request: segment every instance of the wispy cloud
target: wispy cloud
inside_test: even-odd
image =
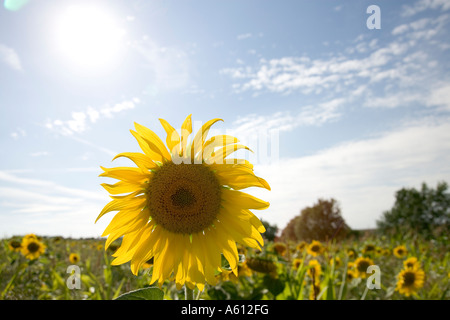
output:
[[[93,225],[96,215],[105,203],[107,197],[100,189],[96,191],[69,187],[47,180],[34,179],[22,177],[20,173],[15,173],[0,171],[0,222],[10,234],[23,234],[31,232],[46,235],[56,235],[61,234],[77,236],[92,236],[96,234],[100,235],[103,224]]]
[[[29,154],[32,157],[37,157],[48,156],[49,154],[49,152],[45,151],[36,151],[38,152],[33,152]]]
[[[446,0],[420,0],[413,3],[415,4],[409,5],[404,5],[403,8],[402,12],[402,16],[407,17],[415,15],[426,10],[432,9],[434,10],[438,9],[442,11],[445,11],[450,9],[450,2]]]
[[[447,39],[450,15],[444,13],[433,18],[422,18],[400,24],[391,30],[392,40],[384,44],[365,35],[358,36],[345,50],[335,51],[327,58],[314,58],[306,54],[299,56],[287,56],[269,59],[259,59],[255,64],[245,63],[239,58],[237,66],[220,69],[220,74],[228,76],[233,82],[231,86],[232,91],[237,94],[250,93],[254,97],[267,93],[287,95],[298,93],[321,101],[326,93],[326,100],[344,99],[348,103],[358,103],[359,106],[391,108],[421,104],[422,106],[447,105],[445,90],[450,83],[448,76],[444,71],[449,67],[437,62],[450,46]],[[427,3],[427,7],[446,10],[447,6],[441,2]]]
[[[15,131],[10,133],[10,136],[14,139],[16,140],[20,138],[28,136],[27,135],[27,134],[25,130],[19,127]]]
[[[0,61],[1,61],[13,69],[19,71],[23,71],[21,61],[18,55],[14,49],[0,43]]]
[[[255,189],[252,193],[265,199],[271,203],[270,208],[260,214],[262,218],[276,224],[281,228],[304,207],[312,205],[320,197],[328,198],[333,197],[340,201],[344,217],[352,228],[366,228],[375,226],[375,221],[383,211],[392,208],[395,192],[402,187],[419,187],[423,181],[433,185],[438,181],[450,180],[450,170],[448,166],[450,159],[450,141],[447,136],[450,131],[450,119],[427,119],[412,123],[407,123],[394,130],[385,132],[369,138],[346,142],[305,157],[293,158],[281,158],[278,165],[258,165],[255,172],[265,178],[271,186],[271,192]]]
[[[140,103],[140,98],[133,98],[133,99],[120,102],[113,105],[107,105],[96,109],[90,106],[83,111],[72,112],[70,120],[64,120],[56,119],[54,120],[48,119],[44,125],[47,128],[62,135],[69,136],[77,133],[81,133],[85,131],[89,128],[89,124],[95,124],[99,118],[113,118],[114,114],[127,110],[134,109],[136,105]]]
[[[252,33],[243,33],[245,34],[240,34],[235,38],[238,40],[242,40],[247,39],[252,37]]]

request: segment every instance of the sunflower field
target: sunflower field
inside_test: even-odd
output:
[[[428,241],[419,238],[385,237],[368,236],[361,239],[327,243],[318,241],[294,243],[272,242],[266,241],[262,251],[240,246],[238,272],[234,273],[224,257],[221,266],[215,273],[217,281],[214,285],[206,284],[202,291],[196,287],[193,292],[195,299],[210,300],[419,300],[448,300],[450,296],[450,261],[449,242],[446,237]],[[0,253],[0,300],[108,300],[120,298],[124,293],[155,286],[150,283],[154,261],[149,261],[142,266],[137,275],[132,274],[129,263],[116,266],[111,265],[112,255],[121,245],[121,238],[112,243],[105,252],[105,239],[72,239],[60,237],[42,237],[33,234],[1,240]],[[185,300],[185,291],[176,286],[173,275],[157,289],[151,299]]]

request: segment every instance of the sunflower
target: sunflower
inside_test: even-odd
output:
[[[408,253],[407,249],[404,245],[400,245],[393,249],[393,254],[398,258],[404,258],[407,254]]]
[[[341,261],[340,257],[334,257],[336,258],[331,258],[330,261],[330,266],[335,265],[335,268],[339,268],[342,264],[342,259]]]
[[[17,252],[21,251],[21,242],[16,240],[11,240],[8,242],[8,246],[10,250],[10,251]]]
[[[301,242],[297,244],[296,249],[297,251],[302,252],[303,252],[303,251],[307,246],[308,245],[305,241],[301,241]]]
[[[21,246],[22,247],[21,251],[22,253],[27,259],[32,260],[37,259],[40,255],[44,253],[45,251],[46,246],[41,242],[35,238],[31,237],[27,237],[29,238],[23,238],[23,240]]]
[[[267,274],[271,274],[275,275],[277,269],[275,263],[272,261],[267,259],[254,257],[255,258],[250,258],[246,260],[246,263],[247,267],[254,271]]]
[[[80,255],[76,253],[72,253],[69,255],[69,259],[70,263],[75,264],[79,262],[80,260]]]
[[[273,244],[273,248],[274,250],[277,254],[282,256],[286,254],[287,250],[287,245],[281,242],[277,242]]]
[[[320,284],[316,282],[316,283],[311,284],[310,291],[309,299],[312,300],[317,300],[319,295],[321,291]]]
[[[319,278],[322,272],[321,266],[319,262],[315,259],[309,260],[307,274],[312,278],[314,282],[319,282]]]
[[[368,244],[366,244],[362,251],[363,254],[368,255],[374,253],[376,249],[375,245],[374,245],[370,243]]]
[[[420,267],[420,263],[416,257],[411,257],[403,261],[404,268],[407,269],[411,268],[414,269],[419,269]]]
[[[358,275],[356,271],[354,270],[347,270],[346,276],[346,280],[350,282],[354,279],[358,277]]]
[[[412,294],[416,293],[424,284],[425,274],[422,269],[417,269],[407,268],[409,269],[404,269],[399,273],[397,277],[398,279],[395,290],[404,295],[408,297]]]
[[[354,258],[356,255],[356,250],[352,248],[348,248],[350,249],[347,249],[347,254],[350,259]]]
[[[324,248],[321,243],[321,242],[314,240],[308,245],[307,249],[307,253],[313,256],[317,256],[321,254],[324,250]]]
[[[260,250],[264,243],[261,235],[265,230],[263,224],[249,209],[266,209],[270,204],[239,190],[249,187],[261,187],[270,190],[268,183],[254,174],[252,164],[242,159],[226,159],[232,152],[248,147],[238,144],[237,138],[227,135],[219,135],[206,140],[207,135],[212,125],[222,119],[213,119],[204,124],[189,143],[188,139],[192,132],[191,115],[183,122],[180,134],[165,120],[159,119],[167,135],[167,149],[162,140],[151,130],[135,122],[136,131],[130,130],[144,153],[127,152],[118,154],[114,159],[124,157],[130,159],[137,167],[101,168],[105,171],[99,176],[119,179],[115,184],[101,184],[111,195],[112,201],[108,203],[100,213],[97,220],[107,213],[113,211],[118,211],[102,235],[109,235],[105,245],[106,249],[115,240],[123,236],[121,247],[114,253],[113,266],[131,261],[131,270],[136,276],[141,265],[153,257],[154,261],[151,283],[158,282],[159,287],[173,274],[178,289],[185,285],[191,289],[197,286],[201,291],[205,283],[216,284],[215,271],[221,271],[221,253],[227,259],[233,273],[237,274],[239,257],[236,246],[236,242],[248,247]]]
[[[373,260],[367,257],[360,257],[356,259],[354,263],[357,276],[361,278],[366,278],[367,276],[367,269],[369,266],[374,265],[374,264]]]
[[[303,260],[299,258],[295,258],[292,262],[292,266],[294,270],[296,270],[300,267],[303,262]]]

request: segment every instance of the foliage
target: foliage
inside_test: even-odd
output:
[[[418,233],[428,238],[440,235],[450,234],[450,194],[447,193],[448,185],[444,181],[437,184],[436,189],[430,188],[424,182],[420,190],[413,188],[403,188],[396,192],[396,200],[391,210],[384,212],[381,219],[377,221],[378,230],[382,233],[390,232],[397,233],[413,232]]]
[[[233,274],[223,258],[223,272],[217,272],[218,283],[214,285],[206,285],[204,290],[200,292],[195,288],[194,297],[207,300],[257,300],[266,299],[289,300],[325,299],[329,300],[364,299],[368,300],[389,299],[450,299],[450,280],[448,271],[450,263],[449,240],[445,235],[429,241],[416,234],[406,235],[397,234],[390,236],[375,236],[363,237],[357,240],[350,240],[321,242],[325,249],[319,256],[310,256],[307,252],[307,248],[300,249],[297,242],[285,243],[287,250],[283,251],[275,250],[280,243],[267,242],[260,253],[251,248],[239,247],[244,257],[239,263],[238,277]],[[184,299],[184,289],[178,290],[173,281],[166,280],[161,289],[150,286],[152,267],[147,265],[136,277],[131,273],[129,263],[111,267],[112,251],[104,251],[104,239],[66,239],[61,237],[40,239],[47,247],[47,251],[35,260],[25,259],[20,252],[14,252],[7,246],[11,239],[0,240],[0,299],[13,300],[89,300],[136,299],[160,299],[171,300]],[[425,274],[425,285],[409,298],[396,291],[397,276],[403,268],[404,261],[410,257],[416,257]],[[349,279],[347,272],[354,268],[351,263],[361,256],[369,256],[381,269],[381,289],[366,290],[366,279],[358,278]],[[69,260],[70,253],[78,253],[80,257],[79,263],[81,284],[79,289],[70,289],[66,283],[70,276],[67,272],[68,266],[72,264]],[[313,259],[321,266],[321,271],[313,281],[309,271]],[[393,250],[400,245],[407,247],[408,255],[401,259],[392,254]],[[250,261],[259,263],[256,271],[249,268]],[[120,247],[120,239],[112,247]],[[368,252],[369,245],[375,249]],[[312,290],[314,282],[317,291]]]
[[[317,203],[310,207],[307,207],[302,210],[299,216],[297,216],[290,221],[282,233],[282,238],[297,241],[305,240],[306,241],[318,240],[325,241],[332,239],[339,239],[344,237],[348,233],[350,229],[343,219],[339,206],[336,200],[332,198],[329,200],[319,199]]]

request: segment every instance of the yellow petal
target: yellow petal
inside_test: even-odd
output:
[[[159,119],[163,127],[167,134],[166,143],[169,149],[169,151],[172,155],[177,154],[179,153],[180,137],[178,133],[167,121],[163,119]]]
[[[134,136],[138,143],[140,147],[144,152],[147,156],[155,162],[163,162],[163,158],[160,152],[156,152],[152,150],[146,140],[138,133],[132,130],[130,130],[131,134]]]
[[[105,190],[111,194],[122,194],[136,191],[137,190],[144,190],[144,189],[147,184],[143,183],[143,184],[127,182],[122,181],[118,181],[118,182],[114,184],[110,184],[104,183],[100,185],[105,189]]]
[[[229,145],[224,147],[216,152],[214,152],[210,158],[205,159],[206,164],[212,164],[217,163],[215,164],[230,163],[235,163],[235,159],[225,159],[227,156],[236,151],[241,149],[245,149],[251,151],[248,147],[243,145],[237,144],[232,144],[234,145]]]
[[[127,208],[128,210],[132,210],[137,208],[144,207],[146,201],[146,197],[144,196],[139,196],[132,199],[126,200],[117,200],[115,199],[110,202],[104,207],[99,215],[95,221],[96,222],[105,214],[112,211],[118,211]]]
[[[113,159],[113,161],[118,158],[121,157],[125,157],[129,159],[135,163],[140,169],[144,171],[152,169],[157,167],[157,165],[147,156],[141,153],[133,152],[126,152],[116,155]]]
[[[181,128],[181,152],[182,156],[187,156],[187,140],[189,136],[192,132],[192,126],[191,115],[189,115],[184,121]]]
[[[203,149],[203,145],[205,141],[207,135],[212,125],[219,121],[224,121],[221,119],[218,118],[207,121],[197,133],[194,138],[192,145],[191,155],[193,159],[197,154],[199,152]]]
[[[222,192],[222,198],[235,208],[238,210],[243,209],[255,209],[260,210],[267,209],[270,205],[268,202],[264,201],[246,193],[238,191],[233,190],[223,189]]]
[[[166,147],[160,138],[151,130],[146,127],[141,125],[137,123],[134,123],[135,125],[136,130],[141,137],[148,143],[150,148],[154,151],[156,152],[158,151],[161,155],[161,156],[167,160],[168,160],[172,159]]]
[[[106,172],[104,172],[98,176],[102,177],[106,177],[113,178],[127,182],[138,183],[149,179],[151,176],[150,172],[146,173],[142,172],[142,170],[138,168],[128,167],[124,167],[108,168],[100,167]]]
[[[222,148],[230,144],[238,143],[239,141],[238,139],[232,136],[226,135],[216,135],[211,138],[204,143],[202,155],[204,160],[205,159],[210,158],[212,153],[215,151],[215,148],[222,147]]]

